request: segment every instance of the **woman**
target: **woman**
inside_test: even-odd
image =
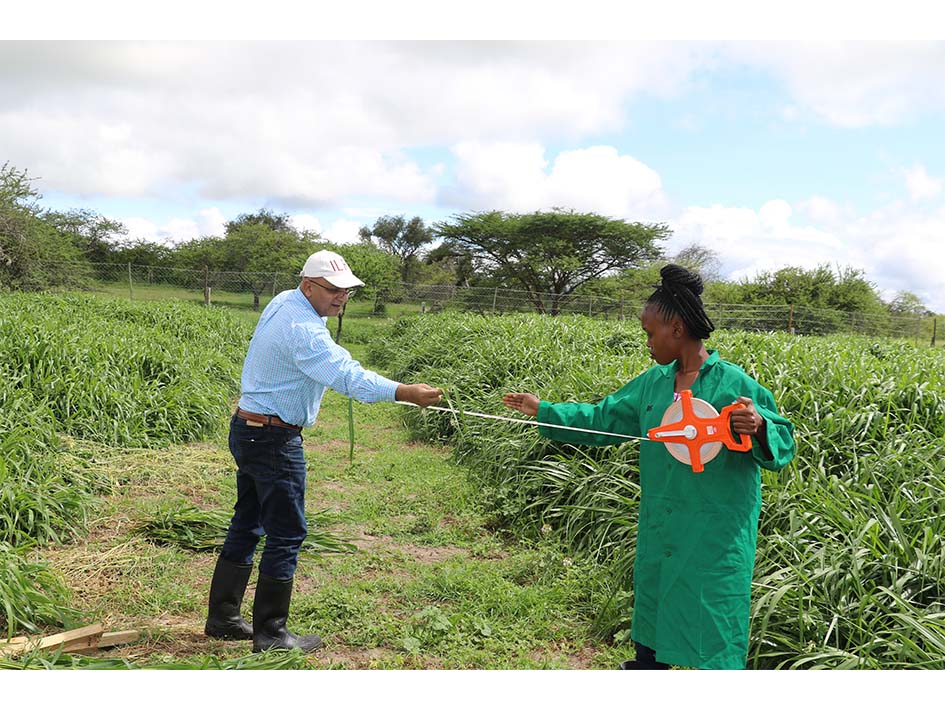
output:
[[[700,276],[674,264],[661,269],[662,281],[643,308],[641,321],[655,365],[597,404],[545,402],[528,393],[506,393],[503,403],[544,423],[639,436],[660,425],[664,411],[687,389],[719,410],[735,401],[744,405],[731,414],[733,434],[752,436],[752,450],[736,453],[725,448],[696,475],[689,466],[673,458],[662,443],[643,442],[640,454],[641,495],[634,575],[635,602],[631,630],[637,659],[620,664],[622,669],[664,669],[671,665],[718,669],[744,669],[747,660],[751,584],[761,503],[759,466],[778,471],[794,457],[793,425],[778,413],[772,394],[736,365],[722,360],[716,350],[707,350],[703,342],[714,329],[700,298],[703,288]],[[575,444],[596,445],[620,444],[621,438],[538,426],[541,435]]]

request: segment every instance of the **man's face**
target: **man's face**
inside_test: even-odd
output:
[[[323,317],[338,316],[348,299],[348,290],[343,288],[337,288],[323,278],[304,278],[301,285],[301,290],[318,314]]]

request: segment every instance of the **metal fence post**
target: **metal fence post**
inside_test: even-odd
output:
[[[130,300],[133,300],[133,287],[132,270],[132,266],[130,262],[127,264],[129,285]]]
[[[204,264],[204,302],[205,306],[210,306],[210,294],[209,277],[209,273],[208,266]]]

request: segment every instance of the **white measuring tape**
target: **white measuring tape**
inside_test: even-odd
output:
[[[609,436],[627,439],[648,441],[650,439],[646,437],[635,436],[590,429],[538,422],[538,421],[514,418],[456,409],[450,408],[433,406],[421,407],[411,402],[401,401],[396,401],[396,403],[404,405],[476,417],[527,425],[539,426]]]
[[[736,403],[724,408],[721,414],[708,402],[692,397],[691,391],[687,390],[665,410],[660,427],[652,428],[646,437],[561,425],[435,406],[421,407],[410,402],[396,401],[401,404],[451,413],[521,424],[553,428],[633,440],[662,442],[671,456],[684,463],[692,466],[694,474],[704,471],[704,464],[715,458],[723,447],[733,451],[749,451],[752,446],[750,438],[740,433],[740,441],[736,441],[729,427],[731,411],[743,405]]]

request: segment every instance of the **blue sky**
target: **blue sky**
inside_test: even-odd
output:
[[[0,159],[29,172],[49,209],[88,208],[125,222],[131,237],[170,242],[221,233],[223,221],[264,207],[290,213],[297,224],[341,243],[356,239],[357,229],[384,214],[419,215],[431,223],[465,211],[570,208],[635,221],[665,221],[673,230],[668,253],[695,242],[718,253],[725,276],[736,279],[787,266],[851,266],[862,270],[888,300],[903,289],[917,294],[929,308],[945,313],[945,41],[712,41],[460,41],[80,42],[20,41],[17,34],[0,43]]]

